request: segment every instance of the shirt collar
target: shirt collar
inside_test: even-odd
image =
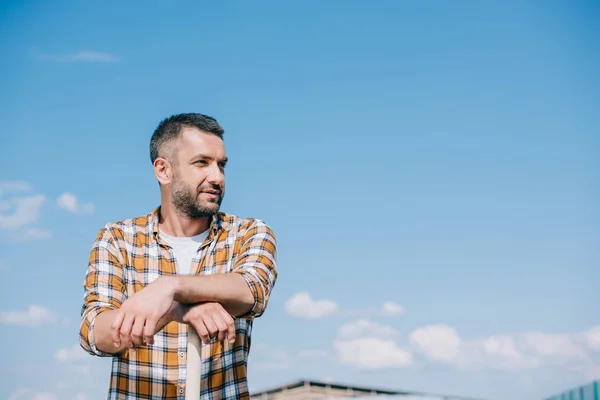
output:
[[[207,238],[207,242],[211,242],[217,235],[218,231],[222,228],[222,215],[219,211],[213,215],[209,229],[209,234]],[[150,220],[152,231],[153,237],[158,240],[160,214],[161,206],[157,206],[153,211],[150,216]]]

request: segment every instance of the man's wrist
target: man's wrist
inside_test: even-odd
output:
[[[163,278],[166,289],[170,298],[175,301],[179,298],[182,290],[181,285],[182,287],[181,276],[165,276]]]
[[[200,301],[199,287],[200,281],[199,277],[185,276],[173,276],[172,280],[169,284],[170,289],[173,296],[173,300],[186,305],[196,303]]]

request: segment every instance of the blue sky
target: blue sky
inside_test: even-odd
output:
[[[76,349],[83,282],[90,247],[98,230],[107,222],[145,214],[158,205],[159,195],[148,155],[149,136],[162,118],[177,112],[202,112],[216,117],[225,128],[229,162],[224,212],[264,219],[278,237],[280,275],[266,315],[256,321],[250,363],[250,388],[260,390],[302,378],[361,385],[513,400],[538,399],[600,377],[599,263],[600,259],[600,162],[600,40],[600,8],[596,2],[413,2],[307,1],[291,7],[273,1],[204,3],[184,1],[130,5],[119,2],[4,2],[0,7],[0,69],[2,140],[0,151],[0,336],[5,345],[0,376],[0,397],[16,399],[102,399],[108,386],[109,361],[84,355]]]

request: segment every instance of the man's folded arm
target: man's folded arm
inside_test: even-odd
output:
[[[126,299],[124,279],[123,261],[115,243],[115,239],[108,224],[98,233],[92,247],[89,258],[88,267],[84,283],[84,301],[81,311],[80,338],[80,344],[83,349],[90,354],[103,357],[107,357],[119,352],[124,348],[115,348],[112,342],[111,331],[111,326],[118,309]]]
[[[261,221],[257,220],[252,220],[235,247],[239,246],[239,255],[235,258],[232,273],[218,274],[188,277],[179,277],[176,286],[174,299],[182,303],[219,302],[232,316],[247,318],[257,318],[263,314],[267,306],[270,295],[277,278],[276,255],[276,240],[272,229]]]

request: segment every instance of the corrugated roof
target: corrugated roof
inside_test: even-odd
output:
[[[252,394],[252,396],[268,395],[278,393],[285,390],[289,390],[304,387],[310,387],[329,388],[339,390],[351,390],[355,392],[363,392],[366,394],[385,394],[389,395],[402,394],[409,394],[409,392],[403,392],[391,390],[370,388],[331,383],[308,380],[300,380],[294,382]]]
[[[483,400],[478,399],[449,395],[445,395],[399,390],[376,388],[372,388],[360,386],[354,386],[337,383],[332,383],[309,380],[300,380],[291,383],[254,393],[250,397],[257,399],[261,397],[266,397],[286,391],[305,387],[312,388],[326,388],[343,391],[348,390],[353,392],[353,396],[330,398],[337,400],[349,399],[358,400],[356,399],[367,400],[397,399],[406,400]],[[323,397],[322,400],[327,400],[327,397]]]

